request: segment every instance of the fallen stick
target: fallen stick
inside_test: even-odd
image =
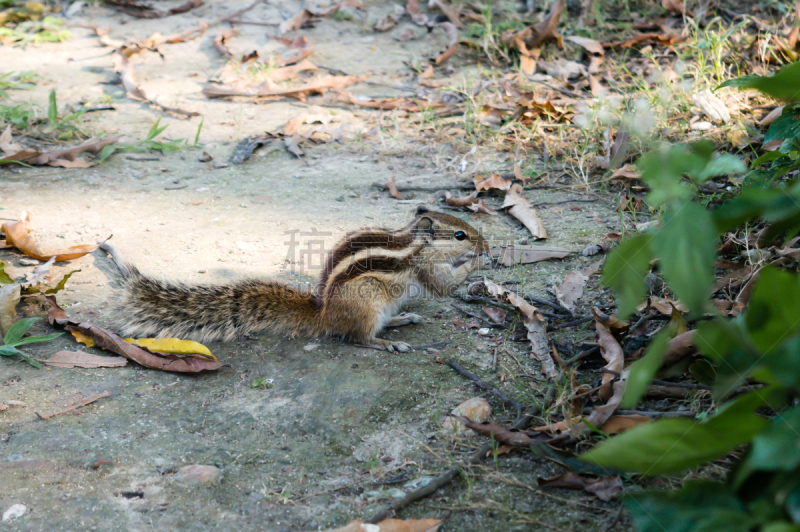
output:
[[[42,419],[48,419],[52,417],[71,412],[81,407],[85,406],[102,398],[110,396],[111,394],[108,390],[99,394],[94,395],[84,399],[62,410],[49,414],[42,414],[36,411],[36,415]]]
[[[499,398],[505,403],[514,407],[517,411],[518,416],[529,406],[510,398],[500,391],[490,385],[487,384],[476,375],[462,367],[452,359],[447,360],[448,365],[461,375],[472,381],[475,385]]]
[[[408,506],[415,501],[431,495],[454,479],[462,470],[462,465],[457,464],[426,485],[409,493],[403,498],[392,503],[364,523],[375,524],[393,515],[398,511]],[[556,388],[551,384],[546,394],[542,408],[533,407],[530,412],[525,414],[513,425],[513,429],[523,430],[527,427],[533,416],[538,415],[545,409],[549,408],[555,397]],[[495,442],[489,441],[472,454],[465,462],[465,466],[476,464],[483,460],[493,448]]]

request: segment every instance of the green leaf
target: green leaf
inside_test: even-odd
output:
[[[765,135],[764,142],[765,143],[780,139],[789,139],[797,137],[800,133],[800,107],[796,106],[790,107],[786,106],[782,113],[769,127]]]
[[[651,342],[642,358],[634,363],[631,367],[622,402],[620,407],[629,408],[636,406],[644,395],[650,383],[658,371],[669,342],[673,336],[676,328],[672,325],[663,329]]]
[[[722,154],[709,161],[707,165],[699,172],[695,171],[690,172],[695,181],[701,183],[706,181],[711,178],[726,175],[736,175],[746,173],[746,167],[742,161],[737,157],[729,154]]]
[[[641,473],[646,476],[668,475],[696,467],[728,453],[740,445],[747,442],[767,425],[768,421],[753,414],[755,410],[764,404],[770,395],[762,389],[741,396],[728,403],[704,423],[686,419],[664,419],[641,425],[601,443],[580,457],[584,460],[593,464]]]
[[[755,168],[760,165],[765,163],[770,162],[785,156],[784,154],[777,150],[773,151],[766,152],[754,160],[751,165],[751,168]]]
[[[48,119],[50,126],[55,126],[58,120],[57,104],[56,99],[56,93],[55,89],[52,89],[49,94]]]
[[[760,532],[800,532],[800,526],[790,524],[790,523],[782,521],[777,521],[764,525],[760,530]]]
[[[800,329],[800,281],[797,276],[770,266],[765,266],[761,271],[754,290],[744,315],[744,320],[752,340],[756,347],[767,355],[783,341],[792,337],[794,333]]]
[[[702,384],[711,385],[715,382],[716,376],[716,372],[713,366],[705,359],[699,358],[692,363],[689,367],[689,372],[695,380]]]
[[[772,76],[757,76],[751,75],[727,81],[716,88],[725,87],[750,88],[758,90],[763,93],[779,100],[790,102],[800,100],[800,63],[793,63],[782,68]]]
[[[97,158],[98,165],[101,161],[102,162],[119,149],[118,147],[112,144],[110,144],[103,147],[100,152]]]
[[[694,154],[682,146],[657,148],[640,158],[635,165],[642,172],[641,180],[648,184],[650,191],[647,198],[648,203],[652,205],[662,205],[677,200],[686,200],[692,197],[692,191],[682,183],[682,175],[695,167],[704,167],[708,160],[701,155]]]
[[[32,343],[48,341],[52,340],[64,334],[63,332],[42,336],[35,336],[24,338],[13,344],[13,346],[19,346],[28,344]]]
[[[645,277],[650,269],[650,259],[649,242],[653,237],[644,234],[640,234],[623,241],[608,257],[603,268],[602,282],[613,290],[618,300],[618,316],[623,319],[633,312],[646,294],[647,288]]]
[[[750,171],[743,179],[742,184],[742,189],[753,188],[766,188],[775,180],[775,172],[771,170],[765,170],[758,169]]]
[[[36,368],[41,369],[41,364],[35,360],[25,353],[19,350],[12,346],[0,346],[0,355],[9,356],[17,356],[21,358]]]
[[[0,285],[10,284],[14,284],[15,282],[5,271],[5,264],[0,260]]]
[[[78,269],[69,272],[65,275],[62,278],[55,287],[42,291],[34,287],[29,287],[22,290],[22,293],[27,294],[35,294],[39,293],[48,294],[54,294],[64,289],[66,283],[71,276],[75,273],[82,271]]]
[[[729,321],[720,317],[711,322],[701,323],[698,327],[694,342],[701,354],[717,364],[717,377],[715,381],[714,397],[720,399],[730,393],[754,372],[762,355],[754,347],[740,321]]]
[[[748,531],[754,524],[752,518],[748,516],[742,504],[722,482],[704,480],[687,482],[683,488],[677,492],[649,491],[626,496],[623,500],[631,515],[635,530],[639,532],[696,532],[700,530],[731,531]]]
[[[776,471],[796,469],[800,464],[800,407],[796,407],[788,411],[776,415],[770,424],[765,430],[754,437],[751,449],[743,463],[750,471]]]
[[[12,325],[5,335],[3,340],[4,344],[9,346],[16,345],[19,340],[36,321],[41,318],[26,318],[18,321]]]
[[[691,316],[698,316],[702,314],[707,304],[713,280],[713,274],[716,256],[717,237],[712,216],[706,209],[694,202],[687,202],[682,207],[669,209],[664,218],[664,224],[654,236],[650,244],[652,254],[658,257],[664,276],[677,297],[689,307]]]

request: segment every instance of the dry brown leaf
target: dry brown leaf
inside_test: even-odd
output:
[[[564,308],[571,312],[574,308],[575,303],[583,294],[584,287],[589,277],[583,273],[578,271],[572,271],[567,275],[562,283],[555,288],[555,292],[557,300]]]
[[[454,197],[448,192],[445,193],[445,200],[448,205],[455,207],[462,207],[471,205],[478,202],[477,195],[478,191],[473,191],[469,196],[463,197]]]
[[[391,195],[397,199],[404,199],[400,194],[395,184],[393,176],[389,176],[386,183]]]
[[[527,337],[531,343],[532,355],[542,364],[542,371],[550,380],[558,377],[558,371],[552,358],[548,336],[546,330],[547,323],[536,307],[532,305],[520,296],[493,282],[485,279],[484,284],[490,295],[500,299],[506,299],[524,315],[523,324],[528,332]]]
[[[432,532],[437,532],[443,521],[443,520],[431,518],[419,519],[410,519],[402,520],[393,518],[389,518],[379,522],[377,525],[366,524],[359,520],[355,520],[343,527],[335,529],[330,529],[323,532]]]
[[[507,191],[502,208],[509,208],[508,213],[522,222],[524,226],[528,228],[535,239],[547,239],[548,237],[542,222],[535,210],[529,203],[529,202],[518,193],[522,188],[513,187]]]
[[[531,27],[532,33],[531,38],[525,41],[528,48],[537,48],[543,43],[549,40],[556,40],[560,46],[561,37],[557,32],[557,27],[560,16],[566,7],[566,0],[557,0],[549,14],[538,24]]]
[[[610,43],[604,46],[611,47],[617,47],[628,48],[633,46],[647,43],[650,44],[659,44],[667,46],[683,42],[688,38],[675,34],[664,35],[656,33],[643,33],[635,36],[625,41],[618,41]]]
[[[468,428],[458,421],[454,416],[463,416],[472,421],[480,423],[488,420],[491,414],[492,409],[488,402],[483,397],[474,397],[463,402],[453,409],[442,424],[442,428],[448,431],[453,431],[462,432]]]
[[[483,190],[498,189],[496,190],[508,191],[511,187],[512,181],[504,179],[498,174],[493,174],[492,176],[482,181],[475,179],[473,180],[477,193]]]
[[[492,321],[498,324],[502,324],[505,322],[506,312],[496,308],[492,307],[485,306],[481,306],[481,309],[490,317]]]
[[[83,352],[75,352],[63,350],[56,353],[47,360],[41,360],[42,363],[51,366],[65,368],[73,368],[77,367],[84,368],[121,367],[127,365],[127,359],[123,357],[114,357],[93,355]]]
[[[607,362],[603,369],[615,372],[617,374],[622,374],[624,367],[624,354],[622,349],[607,327],[600,322],[596,320],[596,328],[602,356]],[[608,399],[613,393],[612,386],[612,382],[615,378],[614,374],[607,373],[603,373],[601,380],[601,386],[598,392],[598,396],[602,399]]]
[[[682,0],[661,0],[662,7],[668,11],[677,14],[683,14],[685,10],[685,7]]]
[[[613,415],[607,419],[605,423],[599,428],[604,432],[609,435],[619,434],[639,425],[652,421],[652,418],[647,416],[637,415]]]
[[[363,6],[358,2],[354,0],[346,0],[335,4],[324,11],[318,12],[313,12],[308,9],[304,9],[289,19],[281,23],[278,28],[278,35],[282,35],[288,31],[299,29],[314,18],[320,18],[327,17],[338,11],[345,6],[363,9]]]
[[[405,98],[397,97],[393,98],[377,99],[366,97],[358,97],[349,92],[340,92],[337,97],[338,100],[344,102],[375,109],[386,110],[391,110],[396,108],[408,100]]]
[[[770,125],[778,118],[782,115],[783,110],[785,106],[781,105],[771,110],[765,117],[755,123],[761,127],[765,127]]]
[[[125,0],[127,1],[114,0],[109,3],[118,4],[117,10],[137,18],[150,19],[161,18],[186,12],[204,4],[203,0],[190,0],[186,3],[166,11],[162,11],[155,9],[151,4]]]
[[[238,34],[238,30],[232,28],[224,31],[217,36],[213,41],[213,45],[226,59],[231,60],[233,59],[233,55],[227,47],[226,41],[233,36]]]
[[[631,164],[627,164],[613,171],[609,179],[632,180],[640,179],[641,174],[638,170],[635,165]]]
[[[215,370],[221,367],[221,363],[203,356],[182,355],[157,353],[145,348],[127,342],[115,333],[88,323],[81,323],[68,319],[64,310],[58,306],[54,296],[44,296],[50,305],[48,313],[48,320],[51,325],[58,325],[71,332],[75,331],[92,338],[96,346],[110,351],[132,360],[146,367],[167,371],[187,373],[191,373],[209,370]]]
[[[467,322],[463,322],[465,321],[456,318],[453,322],[454,326],[464,329],[479,329],[481,326],[479,322],[475,321]]]
[[[596,495],[600,499],[604,501],[610,501],[613,497],[622,492],[623,486],[620,476],[609,477],[589,478],[571,472],[567,472],[551,479],[538,479],[537,483],[539,487],[551,487],[580,490]]]
[[[497,442],[510,445],[517,447],[527,447],[536,441],[536,438],[516,429],[511,429],[489,422],[475,422],[463,416],[458,416],[459,421],[469,428],[476,432],[485,436],[494,438]]]
[[[641,311],[647,308],[652,308],[664,315],[672,315],[674,309],[683,312],[688,312],[689,310],[687,306],[682,302],[665,297],[660,299],[647,301],[637,306],[637,310]]]
[[[56,262],[72,260],[83,256],[97,248],[97,245],[85,245],[75,246],[65,249],[53,250],[45,252],[38,245],[35,241],[29,228],[30,218],[28,214],[23,212],[18,222],[7,222],[3,224],[1,228],[6,235],[6,242],[15,247],[27,255],[42,261],[47,261],[54,257]]]
[[[36,285],[45,282],[45,278],[54,262],[56,257],[52,256],[47,262],[38,266],[31,272],[26,273],[26,283],[23,285]]]
[[[476,203],[468,204],[467,208],[475,212],[487,214],[492,215],[498,215],[498,213],[494,210],[489,207],[482,198]]]
[[[463,8],[463,4],[455,4],[457,5],[446,4],[441,0],[429,0],[428,5],[428,9],[439,9],[457,29],[464,27],[459,18],[461,9]]]
[[[528,264],[553,259],[560,259],[572,253],[569,249],[547,246],[531,246],[516,245],[512,246],[505,246],[492,249],[492,255],[498,254],[498,263],[507,266],[512,266],[518,264]]]
[[[399,32],[394,36],[394,39],[400,42],[407,42],[416,38],[417,36],[411,27],[407,27]],[[425,16],[424,14],[420,16]]]
[[[548,75],[565,80],[569,80],[572,78],[589,76],[586,67],[586,66],[580,63],[563,59],[558,59],[554,61],[542,61],[538,62],[538,66],[548,74]]]
[[[440,54],[434,59],[435,64],[440,65],[452,57],[455,53],[458,47],[458,31],[455,25],[449,22],[443,22],[438,24],[446,33],[449,40],[448,48]]]
[[[5,335],[12,326],[16,320],[16,307],[20,300],[21,296],[21,288],[19,284],[5,284],[0,287],[0,336],[5,337]]]
[[[90,396],[71,405],[61,410],[48,414],[42,414],[35,411],[36,415],[42,419],[48,419],[55,416],[71,412],[83,406],[85,406],[100,399],[111,395],[110,391],[104,391],[104,392]]]
[[[584,37],[576,36],[568,36],[564,38],[582,47],[591,53],[600,55],[604,55],[604,50],[602,45],[597,41],[593,39]]]
[[[288,66],[299,62],[311,55],[315,48],[313,44],[307,40],[305,36],[301,36],[293,39],[288,39],[281,37],[275,38],[282,42],[289,50],[283,53],[275,59],[278,66]]]
[[[681,334],[670,340],[662,359],[662,367],[670,366],[679,360],[687,356],[696,352],[696,348],[693,343],[696,335],[696,330],[692,330]]]
[[[302,101],[310,94],[323,94],[328,90],[340,91],[345,87],[359,82],[367,78],[369,74],[359,76],[340,76],[332,75],[320,76],[300,85],[293,87],[283,87],[270,80],[252,87],[243,88],[227,85],[209,85],[203,88],[203,94],[210,98],[221,98],[237,96],[249,96],[256,97],[279,96],[296,98]]]
[[[300,144],[305,138],[298,134],[295,134],[290,137],[286,137],[283,139],[287,150],[299,158],[305,156],[301,148],[300,149]]]
[[[133,76],[133,68],[128,60],[129,56],[121,49],[112,54],[112,59],[114,63],[114,68],[121,78],[123,86],[130,97],[137,100],[144,101],[164,111],[181,118],[190,118],[194,116],[199,116],[200,113],[167,106],[161,104],[155,99],[147,97],[144,91],[135,80]]]

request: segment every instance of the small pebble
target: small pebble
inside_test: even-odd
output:
[[[21,265],[28,266],[37,266],[41,264],[40,261],[33,259],[26,259],[24,258],[19,261]]]
[[[221,470],[215,466],[193,465],[182,467],[174,476],[174,480],[185,484],[194,485],[211,483],[217,481],[221,475]]]
[[[313,344],[308,344],[303,347],[304,350],[306,351],[310,351],[315,349],[320,346],[318,345],[320,344],[315,344],[311,343]]]
[[[212,163],[212,167],[217,169],[226,168],[230,166],[229,162],[223,161],[215,161]]]
[[[489,328],[482,328],[478,330],[477,333],[482,336],[489,336],[491,333],[491,329]]]
[[[2,522],[9,522],[24,515],[27,511],[27,507],[22,504],[14,504],[5,511],[2,516]]]

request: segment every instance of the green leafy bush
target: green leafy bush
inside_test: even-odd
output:
[[[763,142],[780,141],[779,149],[756,158],[737,196],[711,211],[696,200],[698,186],[714,176],[745,173],[743,162],[728,154],[715,155],[709,141],[683,146],[663,146],[642,157],[637,164],[650,190],[648,201],[662,210],[662,224],[655,230],[626,239],[607,259],[602,280],[615,291],[621,316],[631,314],[646,293],[645,278],[654,259],[672,290],[696,318],[709,318],[697,327],[695,346],[715,368],[714,397],[724,404],[705,420],[667,419],[646,424],[603,442],[582,457],[591,463],[652,476],[680,473],[726,455],[746,443],[746,450],[724,482],[690,480],[678,492],[644,491],[625,498],[638,531],[733,530],[775,532],[800,531],[800,386],[800,275],[771,266],[763,266],[746,310],[734,319],[722,316],[709,300],[720,235],[744,225],[751,228],[758,224],[768,228],[758,236],[765,243],[792,238],[800,231],[800,179],[788,173],[800,168],[800,104],[800,63],[787,66],[771,77],[748,76],[723,83],[728,87],[753,88],[788,102],[781,116],[769,128]],[[653,339],[644,357],[632,366],[624,403],[630,405],[638,403],[659,366],[672,333],[668,328]],[[761,383],[742,391],[742,383]],[[745,392],[730,399],[733,391]],[[771,420],[762,413],[773,412]]]

